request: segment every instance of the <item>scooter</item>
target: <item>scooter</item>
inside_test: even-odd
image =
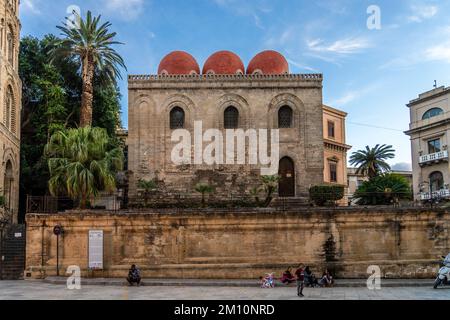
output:
[[[441,256],[444,260],[443,265],[440,269],[438,273],[438,275],[434,283],[433,289],[437,289],[441,284],[446,285],[450,285],[450,253],[447,257]]]

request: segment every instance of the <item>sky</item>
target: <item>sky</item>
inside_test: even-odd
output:
[[[112,29],[118,33],[117,39],[125,44],[115,48],[124,57],[127,67],[120,85],[122,96],[122,123],[127,128],[127,74],[156,74],[159,62],[166,54],[174,50],[183,50],[192,54],[202,66],[210,54],[220,50],[229,50],[238,54],[246,64],[259,52],[266,49],[277,50],[287,58],[292,73],[324,73],[323,103],[347,112],[347,143],[353,146],[352,151],[379,144],[391,144],[396,150],[396,158],[389,163],[399,169],[407,169],[411,164],[410,138],[403,133],[409,126],[409,111],[406,104],[420,93],[433,89],[435,79],[439,86],[450,86],[450,0],[317,0],[83,0],[22,0],[20,11],[22,26],[21,36],[41,37],[47,33],[60,34],[56,27],[61,24],[72,10],[70,6],[78,6],[83,16],[89,10],[112,22]],[[373,11],[367,9],[372,5],[378,6],[380,14],[380,28],[369,28],[367,20],[373,21]]]

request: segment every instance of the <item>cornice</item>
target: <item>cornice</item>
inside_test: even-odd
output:
[[[274,88],[278,87],[283,88],[296,88],[300,87],[311,88],[322,88],[322,84],[323,78],[322,74],[294,74],[272,75],[243,75],[237,74],[235,75],[129,75],[128,78],[129,89],[157,89],[178,88],[183,87],[191,89],[212,88],[233,88],[237,87],[262,88]]]
[[[406,135],[410,135],[423,131],[450,124],[450,118],[449,118],[436,122],[432,123],[418,127],[409,130],[404,132]]]
[[[329,140],[328,139],[324,139],[324,143],[325,147],[334,150],[343,151],[345,152],[351,149],[352,147],[352,146],[345,144]]]

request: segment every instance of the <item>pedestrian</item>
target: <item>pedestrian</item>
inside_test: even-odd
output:
[[[323,287],[331,287],[334,285],[334,281],[333,277],[329,271],[330,270],[326,269],[325,270],[321,279],[319,282],[319,284]]]
[[[299,297],[303,297],[304,281],[304,265],[302,264],[301,263],[295,273],[297,280],[297,294]]]
[[[141,278],[140,274],[140,270],[133,264],[129,270],[127,280],[130,286],[132,286],[134,282],[135,284],[136,282],[137,286],[140,286]]]
[[[295,277],[292,275],[291,271],[291,267],[288,267],[288,268],[283,274],[281,279],[279,280],[284,284],[289,285],[291,283],[295,281]]]
[[[309,266],[306,266],[306,267],[304,271],[304,278],[305,286],[308,287],[310,287],[309,286],[314,288],[315,287],[318,285],[318,281],[314,274],[312,272]]]

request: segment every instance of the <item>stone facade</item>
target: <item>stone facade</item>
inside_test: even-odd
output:
[[[286,267],[304,263],[311,266],[318,274],[327,266],[339,278],[367,278],[367,268],[371,265],[380,265],[382,277],[399,278],[434,278],[439,266],[439,256],[447,254],[450,250],[450,213],[442,209],[403,209],[361,208],[313,209],[298,211],[247,210],[219,211],[201,210],[109,213],[105,212],[67,212],[63,214],[27,214],[27,252],[26,274],[29,278],[56,275],[56,237],[53,233],[54,226],[61,225],[65,231],[59,240],[60,273],[64,275],[68,265],[79,265],[83,277],[125,277],[131,264],[137,264],[146,278],[185,278],[190,279],[213,278],[255,278],[267,272],[275,272],[279,277]],[[103,242],[103,270],[95,271],[88,270],[88,230],[102,230],[104,235]]]
[[[18,74],[20,33],[21,26],[19,19],[19,0],[1,0],[0,4],[0,111],[0,187],[1,193],[5,196],[6,206],[13,214],[14,222],[17,222],[18,203],[19,199],[20,139],[21,86],[21,81]]]
[[[193,193],[194,186],[199,182],[211,184],[216,190],[216,194],[225,197],[248,194],[253,187],[260,186],[260,165],[174,165],[171,159],[171,153],[175,144],[171,140],[170,112],[177,107],[185,112],[185,129],[189,130],[193,137],[194,121],[202,121],[204,130],[217,127],[224,135],[224,110],[232,105],[239,113],[239,129],[278,129],[278,114],[281,107],[288,106],[292,111],[292,122],[290,128],[280,128],[280,159],[288,157],[294,163],[294,172],[289,174],[295,179],[295,197],[307,196],[309,186],[323,183],[324,157],[322,100],[322,75],[281,74],[277,75],[248,74],[218,75],[213,74],[203,75],[192,74],[190,75],[171,75],[129,76],[129,124],[128,147],[130,178],[129,191],[130,197],[137,196],[137,183],[139,179],[157,179],[167,193]]]
[[[410,129],[405,133],[411,137],[414,196],[416,200],[429,200],[431,197],[436,198],[445,198],[450,199],[450,168],[448,150],[448,145],[450,142],[450,88],[440,87],[419,95],[417,99],[410,101],[409,105],[411,121]]]

